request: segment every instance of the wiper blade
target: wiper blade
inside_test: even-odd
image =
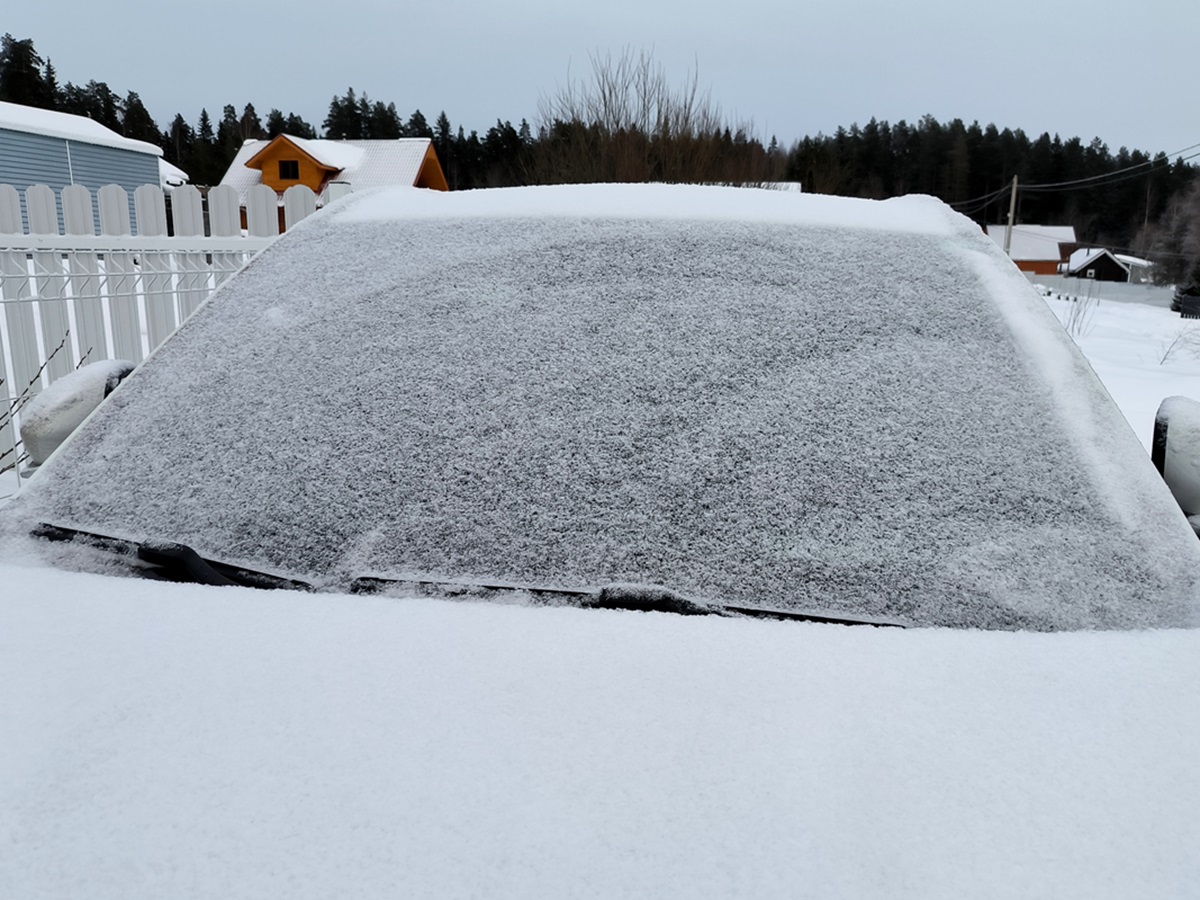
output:
[[[203,557],[186,545],[176,542],[154,541],[136,541],[40,522],[32,531],[33,536],[56,542],[75,542],[137,561],[142,564],[134,566],[140,575],[172,581],[220,586],[240,586],[264,589],[285,589],[313,591],[314,586],[306,582]]]
[[[373,594],[398,585],[442,596],[461,594],[526,594],[537,602],[567,604],[582,608],[665,613],[690,616],[711,615],[831,624],[905,628],[906,622],[827,611],[813,611],[697,602],[663,586],[613,583],[597,589],[518,584],[496,581],[477,581],[374,575],[357,577],[350,584],[350,593]],[[56,542],[75,542],[128,558],[140,575],[174,581],[221,586],[233,585],[267,589],[316,590],[310,583],[199,556],[195,550],[182,543],[158,541],[137,541],[41,522],[31,531],[34,536]]]
[[[578,589],[488,581],[441,580],[421,577],[364,576],[355,579],[351,587],[352,593],[376,593],[395,586],[411,587],[420,591],[442,595],[458,593],[522,593],[530,596],[536,601],[564,600],[581,608],[668,613],[682,615],[711,615],[831,624],[906,628],[905,622],[875,617],[853,616],[831,611],[810,611],[704,603],[692,600],[667,588],[651,585],[629,584],[611,584],[598,589]]]

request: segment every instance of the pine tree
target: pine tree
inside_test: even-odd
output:
[[[408,137],[433,138],[435,133],[429,126],[426,119],[419,109],[416,109],[410,117],[405,127],[405,132]]]
[[[156,124],[142,103],[137,93],[130,90],[121,105],[122,116],[121,133],[130,138],[155,143],[159,141],[159,133]]]
[[[218,158],[222,164],[222,172],[226,168],[236,155],[242,144],[240,119],[233,105],[224,105],[222,118],[217,127],[215,151]]]
[[[286,119],[285,129],[285,133],[302,138],[311,139],[316,139],[317,135],[313,126],[294,113],[289,113]]]
[[[0,40],[0,101],[4,101],[42,108],[54,108],[55,98],[49,90],[42,71],[43,61],[36,51],[32,39],[17,40],[7,32]]]
[[[238,132],[243,142],[247,140],[260,140],[267,137],[255,109],[252,103],[247,103],[238,122]]]
[[[450,189],[453,190],[457,189],[457,171],[453,154],[453,135],[451,123],[443,109],[436,120],[433,140],[435,152],[438,158]]]
[[[215,141],[213,128],[207,110],[202,108],[198,122],[197,137],[200,142],[211,144]]]
[[[50,104],[49,108],[57,108],[59,104],[59,100],[60,90],[57,81],[56,72],[49,58],[47,58],[45,63],[44,76],[45,92]]]
[[[69,113],[88,117],[114,131],[121,133],[121,122],[119,112],[120,102],[106,83],[92,80],[85,86],[79,87],[68,82],[63,90],[60,106],[61,110]]]
[[[196,135],[181,114],[177,114],[164,134],[162,146],[164,151],[164,157],[173,164],[178,166],[191,174],[190,167],[192,160]]]
[[[276,108],[272,108],[268,114],[265,125],[266,134],[267,138],[274,138],[282,134],[286,133],[287,127],[286,119],[281,111]]]
[[[435,123],[435,131],[433,137],[435,151],[441,156],[448,151],[452,135],[452,129],[451,124],[444,110],[439,113]]]
[[[357,139],[362,137],[363,129],[363,118],[359,102],[352,87],[341,97],[334,97],[331,101],[328,114],[322,125],[327,139]]]
[[[403,129],[394,103],[390,103],[385,106],[382,102],[378,101],[371,105],[369,114],[364,121],[362,137],[368,139],[395,139],[403,136]]]

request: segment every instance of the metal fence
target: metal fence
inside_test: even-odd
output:
[[[213,291],[279,235],[280,205],[277,195],[264,185],[251,189],[246,199],[245,228],[238,196],[231,187],[213,188],[205,198],[195,187],[185,186],[171,192],[169,217],[165,196],[158,186],[146,185],[135,190],[133,223],[127,191],[113,184],[97,191],[98,217],[90,190],[74,184],[61,191],[61,217],[66,234],[59,234],[59,198],[45,185],[30,186],[23,195],[9,184],[0,187],[0,472],[18,462],[20,410],[34,394],[82,364],[109,358],[140,362],[189,317]],[[315,194],[299,185],[286,193],[282,209],[288,227],[315,211]]]
[[[1031,283],[1043,285],[1055,293],[1071,296],[1078,296],[1126,302],[1138,302],[1158,306],[1169,306],[1175,288],[1145,284],[1136,284],[1121,282],[1103,281],[1058,275],[1037,275],[1026,272],[1026,276]]]

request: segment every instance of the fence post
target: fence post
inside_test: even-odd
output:
[[[76,338],[79,350],[79,361],[87,358],[93,361],[109,357],[99,290],[99,260],[96,251],[76,249],[69,254],[70,285],[76,325]],[[95,214],[90,190],[80,184],[64,187],[61,196],[67,235],[95,237]]]
[[[208,269],[204,253],[195,252],[179,252],[172,255],[178,275],[178,290],[180,323],[185,322],[208,295]],[[172,209],[174,217],[174,231],[176,237],[204,237],[203,202],[199,190],[192,185],[184,185],[172,190]]]
[[[106,284],[113,334],[114,352],[117,357],[140,363],[144,356],[141,332],[142,315],[139,310],[137,272],[134,255],[126,250],[106,253],[105,264]],[[111,184],[99,189],[98,196],[101,231],[104,236],[127,236],[132,235],[129,194],[119,185]]]
[[[277,194],[269,187],[261,184],[251,187],[246,193],[247,222],[249,235],[259,237],[274,237],[279,235],[278,202]]]
[[[40,364],[32,306],[28,301],[30,294],[30,282],[26,253],[14,251],[0,251],[0,300],[4,300],[4,321],[8,335],[7,348],[0,342],[0,398],[6,398],[0,406],[0,469],[16,462],[17,450],[17,434],[14,420],[10,412],[17,396],[32,382]],[[24,234],[20,195],[12,185],[0,185],[0,234]],[[6,367],[4,359],[10,360]]]
[[[34,266],[34,281],[42,330],[42,360],[48,360],[46,369],[51,381],[72,371],[69,323],[65,302],[65,276],[62,253],[53,251],[35,251],[32,255]],[[30,233],[34,235],[59,235],[59,229],[56,197],[47,185],[33,185],[26,190],[25,197]]]
[[[173,281],[167,254],[145,253],[141,257],[142,282],[147,314],[147,328],[151,352],[174,331],[178,323],[172,289]],[[161,190],[157,185],[143,185],[134,191],[134,200],[138,235],[144,237],[167,237],[164,196]]]
[[[0,251],[0,299],[7,301],[4,306],[12,371],[6,374],[0,367],[0,377],[13,380],[7,384],[4,395],[16,396],[32,381],[41,361],[37,340],[33,308],[31,303],[13,301],[29,301],[31,297],[31,282],[26,254],[18,251]],[[23,235],[24,230],[20,196],[12,185],[0,185],[0,233]]]
[[[230,185],[220,185],[210,190],[208,195],[210,228],[212,237],[232,237],[241,235],[240,201],[237,192]],[[227,252],[214,254],[214,267],[217,273],[214,277],[214,289],[220,286],[223,273],[235,271],[247,260],[250,252],[236,253]]]
[[[114,354],[117,358],[128,359],[136,364],[144,358],[141,334],[141,316],[139,312],[136,271],[133,254],[126,251],[111,251],[105,254],[105,292],[108,297]],[[101,188],[98,193],[99,214],[102,234],[106,236],[131,236],[130,204],[128,194],[121,186],[110,184]]]
[[[316,196],[310,188],[305,185],[293,185],[284,192],[284,204],[285,228],[289,229],[316,211]]]
[[[224,237],[237,235],[241,232],[238,199],[237,193],[230,185],[221,185],[210,189],[208,196],[211,234],[215,237],[219,236]]]

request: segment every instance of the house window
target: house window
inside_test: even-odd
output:
[[[1085,276],[1089,279],[1095,279],[1095,269],[1088,269]]]
[[[298,160],[279,160],[279,178],[281,181],[292,180],[299,180],[299,165]]]

